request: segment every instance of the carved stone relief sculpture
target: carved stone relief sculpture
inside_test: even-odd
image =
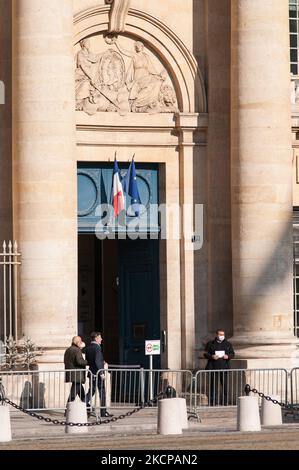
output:
[[[132,50],[128,50],[120,45],[117,36],[109,35],[105,37],[106,46],[110,47],[103,52],[97,53],[91,52],[91,44],[89,39],[85,39],[80,42],[80,49],[76,55],[76,109],[92,115],[100,111],[117,112],[124,114],[129,112],[138,113],[154,113],[173,112],[177,111],[177,102],[175,93],[165,68],[158,72],[150,56],[150,52],[145,50],[144,44],[139,41],[132,42]]]

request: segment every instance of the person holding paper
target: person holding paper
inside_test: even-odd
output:
[[[227,386],[228,372],[225,371],[230,368],[230,361],[235,355],[233,347],[231,343],[225,339],[225,331],[221,329],[217,329],[215,339],[207,343],[204,355],[208,360],[208,362],[205,369],[213,371],[210,375],[209,392],[209,401],[211,406],[216,405],[222,405],[226,406],[228,404],[227,393]]]

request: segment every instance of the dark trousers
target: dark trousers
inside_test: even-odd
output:
[[[81,400],[81,401],[85,402],[85,392],[82,383],[72,382],[72,384],[68,400],[68,402],[70,402],[74,401],[77,395],[78,395]]]
[[[104,379],[99,376],[101,375],[98,375],[98,390],[100,399],[101,409],[101,414],[104,414],[106,411],[106,397],[105,384]],[[97,377],[93,376],[89,378],[89,388],[88,392],[86,396],[86,403],[89,404],[91,397],[93,397],[96,391],[96,378]]]
[[[226,370],[213,372],[211,369],[210,374],[210,381],[209,398],[210,402],[209,403],[211,407],[216,405],[221,406],[227,406],[228,402],[227,391],[228,373]]]

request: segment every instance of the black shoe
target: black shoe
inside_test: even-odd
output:
[[[113,415],[108,413],[107,411],[105,412],[101,412],[101,417],[113,417]]]

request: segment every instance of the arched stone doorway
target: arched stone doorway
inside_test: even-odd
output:
[[[96,164],[112,162],[116,150],[118,162],[128,162],[134,153],[136,164],[156,164],[159,169],[159,201],[180,208],[180,226],[185,216],[184,207],[197,203],[194,189],[196,174],[205,155],[207,122],[206,109],[206,98],[202,79],[195,60],[191,53],[171,30],[157,19],[141,11],[130,9],[127,16],[125,32],[115,38],[107,36],[109,7],[103,6],[78,13],[75,18],[76,89],[77,161],[81,164]],[[191,246],[192,230],[187,234],[182,234],[181,238],[170,237],[159,242],[159,270],[160,276],[159,289],[160,333],[166,332],[165,348],[161,358],[161,366],[170,368],[192,367],[194,362],[194,325],[195,321],[194,298],[194,253]],[[191,219],[190,226],[195,224]]]

